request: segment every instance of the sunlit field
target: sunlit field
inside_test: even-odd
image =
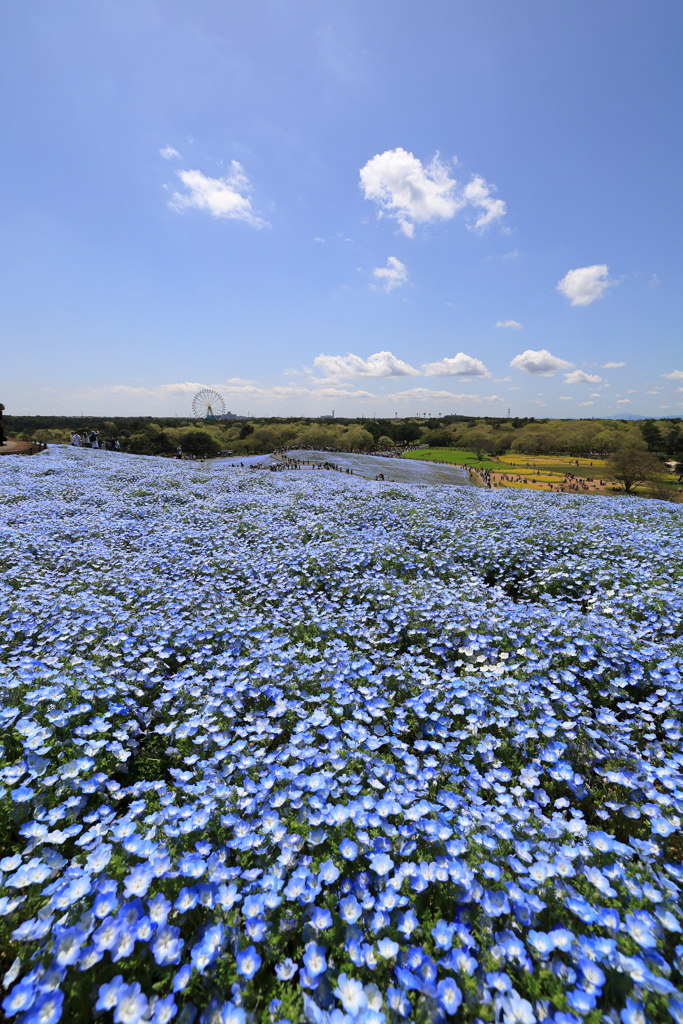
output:
[[[6,1018],[28,1024],[101,1021],[200,1024],[396,1024],[401,1021],[633,1024],[683,1019],[681,648],[683,510],[669,503],[530,491],[372,482],[336,473],[270,473],[101,452],[56,450],[30,458],[7,456],[0,461],[2,544],[0,812],[0,945]]]

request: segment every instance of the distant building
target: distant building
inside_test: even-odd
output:
[[[234,420],[244,419],[248,418],[228,411],[224,414],[215,416],[213,420]]]

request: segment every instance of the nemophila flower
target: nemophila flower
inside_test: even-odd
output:
[[[439,1003],[449,1015],[455,1013],[462,1002],[462,994],[454,979],[448,978],[440,981],[437,987],[437,994]]]
[[[34,984],[24,979],[15,986],[3,1001],[2,1006],[4,1011],[8,1016],[12,1016],[29,1008],[33,1003],[36,996],[36,992]]]
[[[126,987],[122,975],[117,975],[113,980],[100,986],[98,994],[98,999],[95,1005],[95,1011],[109,1010],[112,1009],[117,1005],[120,994]]]
[[[628,997],[626,1001],[626,1005],[620,1012],[620,1017],[623,1024],[647,1024],[647,1019],[644,1008],[642,1003],[636,1001]]]
[[[510,991],[512,987],[511,981],[508,975],[503,972],[489,972],[486,976],[486,982],[488,986],[498,992],[504,993]]]
[[[358,854],[358,847],[356,843],[346,837],[340,844],[339,850],[343,858],[351,861],[355,860]]]
[[[78,960],[81,948],[86,940],[86,934],[79,926],[61,929],[56,932],[52,950],[55,961],[58,965],[63,967],[73,964]]]
[[[624,923],[626,929],[629,935],[643,948],[654,948],[657,943],[655,936],[652,931],[647,920],[633,914],[627,914]]]
[[[350,978],[343,972],[337,977],[337,986],[334,991],[334,995],[341,1001],[344,1009],[350,1016],[356,1018],[367,1008],[368,1002],[367,996],[361,982],[355,979]]]
[[[276,976],[282,981],[287,981],[293,978],[298,969],[298,965],[289,958],[286,958],[282,963],[276,964],[275,969]]]
[[[103,922],[101,926],[95,930],[92,936],[93,945],[97,951],[112,950],[116,943],[121,927],[119,921],[109,915]]]
[[[377,942],[377,950],[380,956],[385,959],[393,959],[398,953],[400,946],[388,937],[384,937]]]
[[[60,989],[47,992],[42,992],[22,1019],[25,1024],[54,1024],[61,1019],[64,994]]]
[[[412,909],[399,916],[398,921],[398,929],[408,938],[420,923]]]
[[[29,801],[34,795],[34,790],[30,787],[24,786],[22,785],[12,790],[11,795],[14,802],[23,803]]]
[[[156,963],[161,966],[178,963],[184,942],[180,937],[180,928],[161,923],[157,930],[151,948]]]
[[[187,986],[190,980],[192,973],[192,967],[188,964],[181,965],[181,967],[173,977],[173,992],[176,993],[184,990]]]
[[[412,1009],[411,1004],[405,992],[399,988],[395,988],[390,985],[387,989],[387,1001],[389,1009],[403,1017],[407,1017],[410,1013]]]
[[[236,954],[237,967],[238,973],[250,980],[258,970],[261,964],[261,958],[252,944],[244,950]]]
[[[519,996],[517,992],[512,989],[512,992],[502,997],[503,1018],[504,1024],[535,1024],[536,1018],[532,1004],[527,1000]]]
[[[173,995],[169,995],[164,998],[157,999],[153,1006],[153,1011],[150,1024],[166,1024],[174,1018],[178,1011]]]
[[[355,896],[351,895],[339,902],[339,912],[342,920],[348,924],[354,924],[361,917],[362,909]]]
[[[376,854],[371,857],[370,862],[370,866],[373,871],[381,877],[382,877],[389,873],[394,868],[394,863],[390,857],[386,854]]]
[[[310,917],[311,924],[319,931],[325,930],[333,926],[333,922],[332,915],[328,909],[314,907]]]
[[[141,990],[141,986],[138,982],[134,982],[124,987],[119,991],[114,1014],[114,1024],[137,1024],[146,1014],[148,1007],[148,1000]]]
[[[136,866],[130,874],[124,878],[124,896],[127,898],[144,896],[147,892],[154,876],[150,865],[146,862]]]
[[[305,967],[309,975],[314,978],[323,973],[327,970],[327,962],[325,956],[326,948],[310,941],[306,946],[303,960]]]

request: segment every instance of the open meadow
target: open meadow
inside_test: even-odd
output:
[[[0,459],[2,597],[0,620],[0,973],[4,1014],[22,1024],[100,1021],[197,1024],[392,1024],[430,1021],[577,1024],[683,1021],[683,775],[681,769],[683,510],[670,503],[522,490],[370,482],[337,473],[270,473],[85,450],[52,450],[34,457]]]
[[[430,462],[488,471],[492,487],[532,489],[530,490],[594,493],[616,493],[621,490],[621,485],[613,479],[606,459],[595,457],[571,457],[559,455],[532,455],[510,452],[493,457],[483,454],[480,458],[475,452],[449,448],[428,448],[408,452],[402,457],[424,463]],[[676,475],[664,472],[660,483],[661,493],[656,497],[664,497],[672,501],[680,501],[681,485]],[[651,494],[651,486],[646,483],[635,487],[633,493],[644,495]]]

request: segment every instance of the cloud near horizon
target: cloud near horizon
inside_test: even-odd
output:
[[[490,378],[491,374],[483,362],[462,352],[458,352],[453,358],[446,357],[440,361],[423,364],[422,371],[425,376],[448,376],[471,377],[481,377]]]
[[[663,378],[674,381],[683,380],[683,370],[676,370],[669,373],[659,375]]]
[[[190,208],[209,212],[215,218],[222,218],[243,221],[258,229],[267,226],[267,222],[255,214],[252,208],[251,201],[245,193],[251,192],[251,184],[240,162],[232,160],[230,173],[221,178],[213,178],[206,176],[199,170],[177,171],[179,177],[188,190],[185,194],[176,191],[169,201],[168,206],[178,212]]]
[[[603,378],[598,375],[594,375],[588,374],[581,370],[577,369],[565,374],[564,380],[566,384],[598,384],[603,382]]]
[[[556,287],[567,297],[573,306],[586,306],[602,296],[605,290],[610,286],[615,283],[609,279],[609,267],[603,264],[579,268],[570,271],[558,283]]]
[[[437,399],[441,400],[450,399],[459,401],[463,401],[467,400],[475,402],[503,401],[503,399],[496,395],[484,396],[474,394],[462,393],[458,394],[443,390],[433,390],[425,388],[413,388],[408,390],[392,393],[385,397],[395,400],[399,400],[403,399],[408,400],[430,400]]]
[[[574,364],[570,362],[554,356],[547,349],[533,350],[528,349],[514,357],[510,362],[510,366],[530,374],[541,376],[553,376],[558,370],[570,370]]]
[[[419,375],[419,371],[396,357],[390,351],[381,351],[370,355],[366,361],[353,353],[348,353],[344,356],[319,354],[314,360],[314,366],[323,371],[328,379],[347,378],[347,379],[413,376]]]
[[[492,196],[493,187],[482,177],[476,174],[464,188],[460,188],[456,179],[450,177],[447,165],[441,161],[437,153],[427,166],[412,153],[399,147],[376,155],[369,160],[360,171],[360,185],[366,199],[375,202],[380,208],[380,216],[384,213],[398,221],[400,229],[407,237],[413,238],[416,225],[451,219],[467,205],[482,211],[474,223],[474,229],[482,230],[505,215],[505,202]]]

